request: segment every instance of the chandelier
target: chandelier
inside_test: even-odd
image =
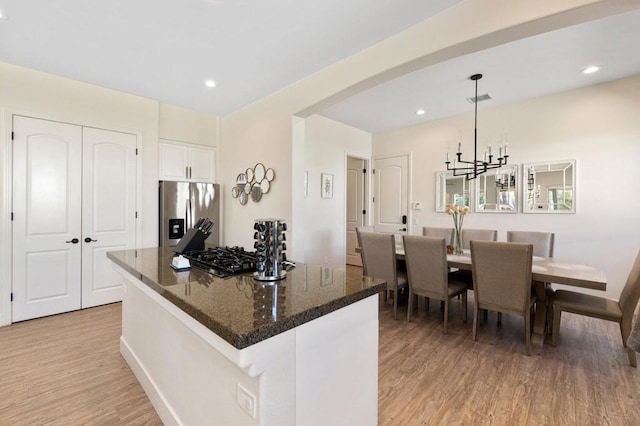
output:
[[[516,180],[515,175],[507,173],[497,172],[495,179],[495,183],[497,188],[502,190],[514,188],[516,184]]]
[[[449,159],[449,154],[447,151],[446,165],[448,171],[453,171],[453,176],[464,176],[466,181],[474,179],[489,170],[499,168],[507,164],[508,155],[507,154],[507,144],[504,145],[504,153],[502,145],[499,146],[499,153],[497,159],[497,163],[493,161],[493,157],[490,144],[482,159],[478,159],[477,146],[477,114],[478,92],[478,80],[482,78],[482,74],[473,74],[469,79],[475,81],[475,95],[474,102],[475,106],[474,117],[474,155],[473,160],[466,161],[462,159],[461,145],[461,141],[458,142],[458,147],[453,162],[453,167],[451,167],[451,162]]]
[[[528,190],[531,191],[534,189],[535,181],[535,175],[533,171],[530,171],[528,175],[527,186],[528,184]]]

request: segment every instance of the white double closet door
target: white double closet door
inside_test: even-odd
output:
[[[106,257],[106,251],[135,248],[136,196],[136,135],[20,116],[13,116],[13,219],[12,223],[13,253],[13,322],[119,301],[123,298],[121,280]]]

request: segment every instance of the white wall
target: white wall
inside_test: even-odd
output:
[[[159,104],[159,138],[211,146],[216,147],[219,145],[219,117],[209,115],[195,112],[184,108],[163,104]]]
[[[41,118],[133,133],[139,135],[138,146],[140,155],[139,218],[140,238],[137,244],[141,247],[157,246],[158,236],[158,192],[157,188],[158,174],[158,143],[159,131],[164,137],[216,146],[219,137],[218,118],[162,104],[156,101],[37,71],[0,62],[0,186],[2,193],[0,200],[0,318],[0,324],[10,323],[10,311],[9,294],[11,290],[11,224],[10,220],[11,196],[10,180],[11,158],[7,155],[10,151],[10,114],[16,113]]]
[[[506,240],[506,230],[529,230],[555,232],[555,257],[589,264],[605,269],[608,280],[607,296],[617,299],[640,246],[640,196],[640,181],[636,166],[640,157],[640,76],[500,107],[480,109],[478,113],[478,140],[481,147],[489,135],[508,133],[510,164],[573,159],[577,160],[576,214],[529,214],[471,213],[465,220],[464,227],[499,229],[499,240]],[[435,212],[435,172],[445,169],[445,153],[454,151],[459,130],[463,132],[463,157],[471,154],[473,147],[473,112],[416,126],[373,136],[373,156],[411,151],[413,157],[411,202],[420,201],[424,203],[424,210],[411,210],[411,234],[420,234],[422,226],[452,226],[451,216]]]
[[[138,144],[142,157],[142,206],[142,246],[157,245],[157,218],[145,215],[157,210],[157,192],[156,188],[158,156],[157,144],[158,134],[158,102],[148,99],[16,66],[0,63],[0,79],[3,83],[0,99],[0,106],[8,112],[26,114],[36,117],[56,120],[70,123],[87,125],[142,134]],[[6,138],[10,123],[6,123],[2,133]],[[4,157],[6,150],[1,150],[0,155]]]
[[[252,223],[258,217],[273,217],[283,219],[293,224],[288,231],[292,253],[304,252],[298,246],[304,239],[295,233],[302,231],[295,211],[301,206],[295,204],[304,169],[303,123],[297,119],[308,117],[333,103],[389,80],[427,66],[522,38],[620,12],[638,6],[594,0],[568,0],[561,2],[550,0],[531,2],[513,2],[502,0],[466,0],[430,19],[347,58],[223,118],[220,154],[222,191],[228,193],[238,173],[260,162],[275,169],[277,176],[269,193],[258,203],[249,202],[245,207],[236,202],[227,202],[224,208],[226,244],[252,247]]]
[[[304,259],[305,263],[341,268],[345,266],[346,250],[345,231],[346,209],[346,181],[345,175],[347,155],[370,159],[371,155],[371,134],[315,114],[306,120],[305,168],[308,173],[308,195],[304,202]],[[334,197],[329,199],[323,199],[320,194],[321,184],[321,173],[329,173],[334,175]]]

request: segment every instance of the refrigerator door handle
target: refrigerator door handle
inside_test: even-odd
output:
[[[188,199],[187,198],[185,205],[185,233],[189,228],[190,211],[189,206],[190,200]]]

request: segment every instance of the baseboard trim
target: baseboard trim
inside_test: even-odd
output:
[[[160,418],[165,426],[173,425],[178,426],[183,425],[179,421],[176,415],[158,389],[154,381],[149,376],[147,372],[135,354],[131,349],[122,336],[120,337],[120,352],[139,382]]]

